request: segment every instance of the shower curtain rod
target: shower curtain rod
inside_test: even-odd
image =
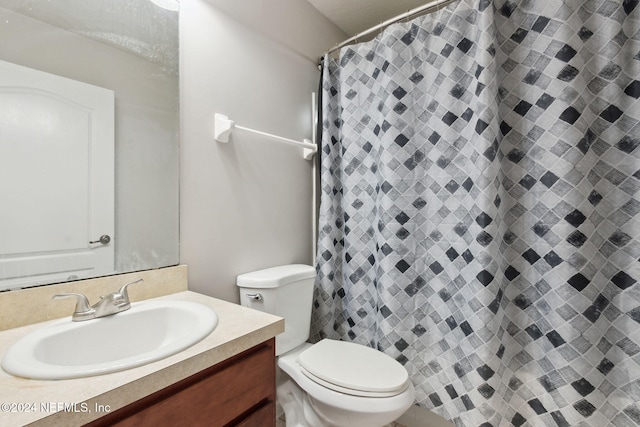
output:
[[[436,11],[456,0],[433,0],[423,5],[408,11],[357,34],[350,38],[336,45],[324,53],[329,54],[365,36],[399,21],[424,12],[429,13]]]

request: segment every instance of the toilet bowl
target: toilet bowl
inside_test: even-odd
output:
[[[277,365],[285,375],[277,387],[277,398],[284,411],[287,427],[381,427],[395,420],[414,403],[415,392],[405,368],[390,356],[371,348],[359,344],[327,339],[314,344],[308,343],[315,270],[310,266],[297,264],[271,268],[241,275],[237,279],[242,305],[281,316],[285,319],[285,332],[276,337]]]
[[[343,358],[347,365],[353,366],[355,362],[364,368],[359,374],[363,374],[361,384],[353,375],[347,387],[345,383],[335,384],[341,377],[336,374],[336,380],[328,381],[310,374],[300,362],[308,351],[313,351],[316,346],[328,343],[332,340],[324,340],[315,345],[307,343],[277,358],[278,367],[290,377],[293,383],[282,386],[277,390],[278,398],[285,411],[287,427],[334,426],[364,427],[383,426],[395,420],[411,406],[414,400],[414,390],[411,383],[406,377],[403,383],[400,377],[393,379],[389,378],[388,371],[379,371],[380,363],[369,363],[366,357],[351,358],[351,354],[344,352],[339,353]],[[337,341],[333,341],[337,349],[344,344],[360,347],[388,358],[389,365],[393,368],[401,368],[406,374],[406,370],[396,361],[380,352],[361,345]],[[366,380],[377,379],[379,391],[372,391],[372,383]],[[304,420],[294,424],[295,419]],[[393,366],[394,361],[398,366]],[[295,406],[288,403],[294,402]],[[314,415],[318,418],[309,417]]]

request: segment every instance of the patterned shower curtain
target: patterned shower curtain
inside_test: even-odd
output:
[[[460,0],[441,11],[390,27],[372,41],[342,49],[338,60],[325,57],[323,79],[322,193],[313,335],[362,343],[387,353],[405,366],[416,388],[417,403],[462,426],[640,426],[640,118],[640,7],[637,0]]]

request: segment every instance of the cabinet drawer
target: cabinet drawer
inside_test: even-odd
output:
[[[235,427],[261,427],[270,426],[274,425],[275,421],[275,403],[270,403],[266,406],[264,406],[257,410],[246,418],[239,422]]]
[[[231,425],[245,425],[249,427],[255,425],[266,426],[275,424],[275,410],[267,409],[275,403],[275,359],[273,339],[264,345],[259,346],[182,381],[130,405],[102,419],[102,423],[91,424],[123,427],[138,426],[194,426],[219,427]],[[256,420],[260,420],[259,424],[255,424]]]

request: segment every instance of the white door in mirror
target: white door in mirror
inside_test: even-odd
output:
[[[114,92],[106,89],[0,60],[0,187],[3,202],[0,216],[0,290],[35,284],[106,275],[114,272],[114,124]]]

